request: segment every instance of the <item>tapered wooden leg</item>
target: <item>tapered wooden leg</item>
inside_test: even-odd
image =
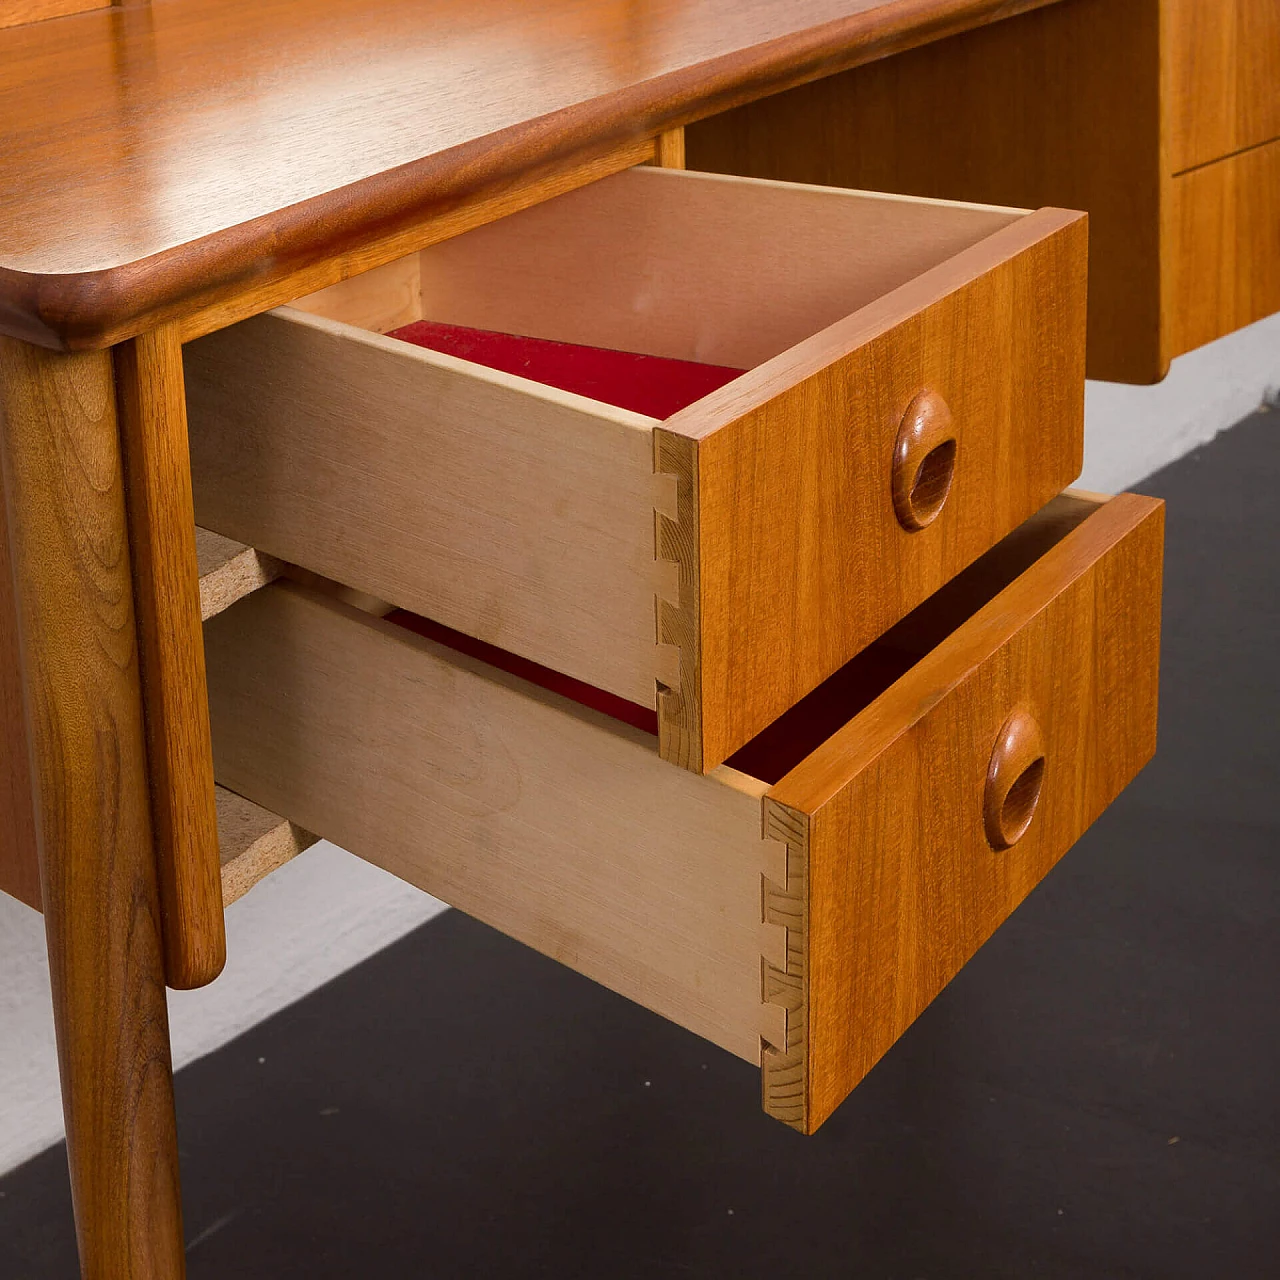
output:
[[[110,353],[57,354],[0,337],[0,438],[40,863],[71,1177],[83,1276],[88,1280],[174,1280],[184,1274],[179,1182],[159,905],[148,793],[143,714],[115,392]]]

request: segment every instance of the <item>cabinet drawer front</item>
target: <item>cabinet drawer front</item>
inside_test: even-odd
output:
[[[1168,0],[1165,19],[1168,45],[1168,89],[1170,96],[1170,164],[1175,174],[1280,137],[1280,6],[1273,0]]]
[[[1168,230],[1170,262],[1168,320],[1170,349],[1174,355],[1186,352],[1280,310],[1280,144],[1279,140],[1173,178],[1170,184]]]
[[[788,949],[805,957],[807,1036],[799,1048],[766,1062],[766,1103],[773,1073],[781,1096],[794,1095],[792,1121],[811,1131],[826,1117],[1152,755],[1155,747],[1163,509],[1157,501],[1125,495],[1090,515],[775,787],[767,802],[804,872],[807,946]],[[910,635],[884,642],[912,647]]]
[[[697,771],[709,770],[1077,476],[1082,454],[1085,227],[1083,215],[998,209],[652,169],[628,171],[428,250],[418,256],[190,345],[186,353],[197,518],[204,526],[625,698],[657,715],[664,756]],[[664,421],[377,333],[418,319],[745,371]]]
[[[395,625],[293,584],[264,587],[205,624],[216,772],[221,784],[392,872],[761,1067],[766,1110],[811,1133],[1151,755],[1154,746],[1162,505],[1129,495],[1109,502],[1068,496],[1054,502],[798,706],[764,736],[706,777],[673,768],[659,757],[656,738]]]

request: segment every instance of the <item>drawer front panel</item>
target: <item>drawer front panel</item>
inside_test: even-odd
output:
[[[803,1082],[804,1112],[785,1117],[810,1131],[817,1127],[1151,756],[1155,746],[1163,507],[1154,501],[1128,495],[1108,502],[775,787],[767,801],[791,836],[791,861],[807,871],[807,1049],[771,1059],[780,1079],[795,1091]],[[1003,760],[1015,773],[991,782],[993,759]]]
[[[781,358],[752,375],[762,382],[761,402],[734,415],[744,378],[669,421],[668,430],[699,431],[706,420],[724,419],[698,440],[703,754],[713,764],[731,754],[1074,480],[1082,466],[1086,224],[1077,216],[1043,209],[800,347],[786,369]],[[954,451],[944,504],[922,527],[904,518],[895,502],[895,452],[922,393],[940,401]]]
[[[1169,192],[1170,288],[1167,309],[1170,349],[1174,355],[1186,352],[1280,310],[1280,140],[1173,178]]]
[[[1280,5],[1273,0],[1166,0],[1170,109],[1170,162],[1174,174],[1280,137]]]

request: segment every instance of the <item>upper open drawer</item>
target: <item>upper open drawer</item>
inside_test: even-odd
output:
[[[200,524],[616,694],[657,716],[664,756],[699,771],[714,767],[1069,483],[1081,467],[1086,235],[1084,215],[1044,209],[1038,213],[640,168],[617,175],[313,296],[191,344],[186,354],[196,508]],[[548,367],[546,343],[505,344],[503,360],[558,387],[385,335],[415,320],[561,343]],[[618,380],[618,359],[598,349],[647,355]],[[593,383],[582,368],[603,362],[613,372]]]

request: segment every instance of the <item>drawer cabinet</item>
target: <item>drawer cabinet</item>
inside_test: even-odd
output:
[[[654,736],[423,637],[433,626],[399,614],[378,619],[295,583],[262,588],[205,625],[217,773],[222,784],[342,845],[762,1067],[765,1110],[805,1132],[814,1130],[1138,770],[1154,751],[1163,507],[1149,498],[1058,497],[707,777],[663,763]]]
[[[712,117],[687,130],[689,163],[696,168],[960,199],[1081,208],[1090,214],[1089,376],[1140,383],[1160,380],[1174,357],[1280,309],[1280,6],[1273,0],[1066,0]]]
[[[194,343],[185,351],[197,521],[208,528],[583,681],[656,717],[663,757],[700,772],[714,768],[1072,481],[1081,469],[1086,229],[1080,214],[967,205],[653,169],[635,168]],[[717,367],[728,381],[661,419],[415,345],[386,333],[422,321]]]

